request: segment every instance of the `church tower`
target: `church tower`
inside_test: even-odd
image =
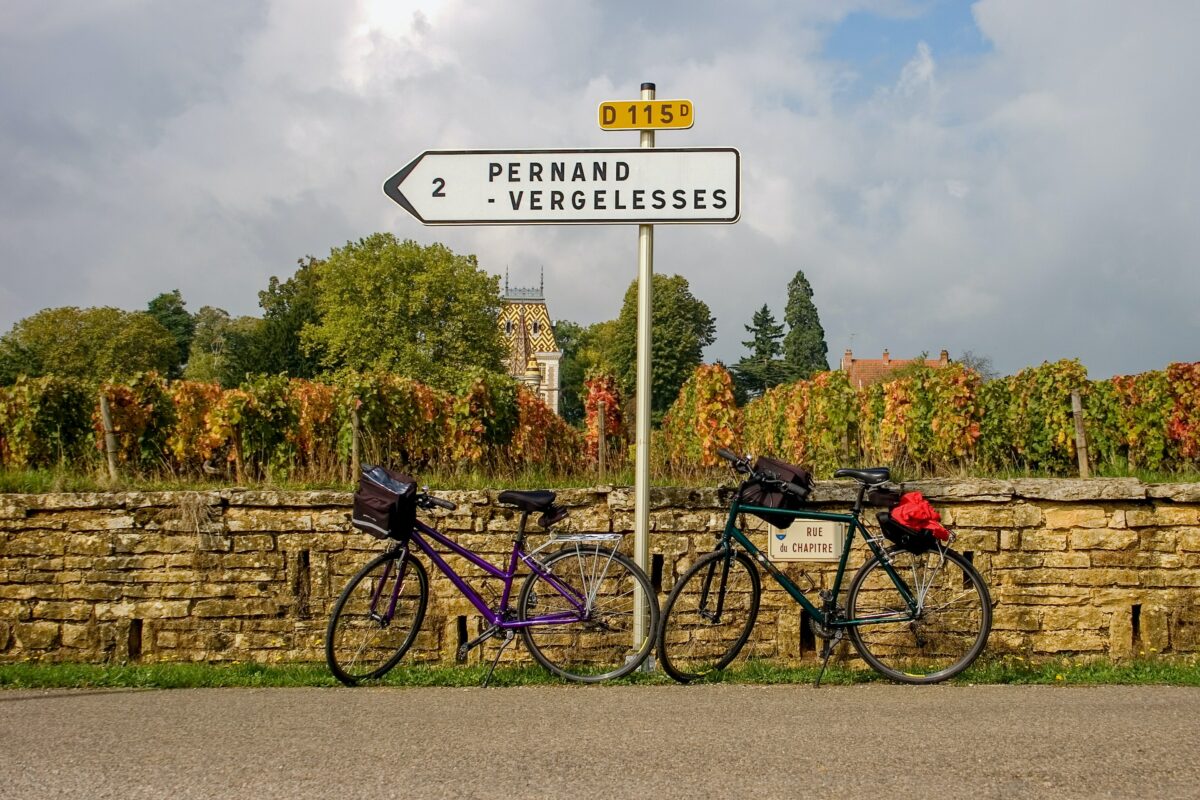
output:
[[[506,271],[501,310],[498,321],[508,347],[507,367],[510,375],[525,384],[557,414],[559,410],[560,379],[559,370],[562,353],[555,340],[553,327],[544,298],[544,274],[538,288],[510,288]]]

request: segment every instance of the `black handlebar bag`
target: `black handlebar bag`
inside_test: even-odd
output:
[[[379,539],[404,539],[412,532],[416,519],[416,481],[410,476],[381,467],[363,465],[358,489],[355,493],[351,521],[353,526]]]
[[[760,474],[767,480],[751,479],[742,484],[739,495],[739,503],[749,505],[787,510],[801,510],[813,486],[813,479],[809,470],[766,456],[759,456],[753,466],[754,473]],[[780,530],[789,527],[796,517],[790,515],[759,511],[749,511]],[[771,481],[785,481],[798,487],[803,493],[786,492]]]

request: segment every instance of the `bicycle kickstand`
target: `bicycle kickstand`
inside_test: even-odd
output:
[[[814,688],[819,688],[823,674],[826,669],[830,656],[834,648],[835,642],[832,638],[823,641],[823,652],[821,666],[814,682]]]
[[[494,671],[505,650],[515,639],[515,632],[511,629],[505,629],[503,633],[504,640],[490,666],[487,674],[482,684],[483,687],[487,687]]]

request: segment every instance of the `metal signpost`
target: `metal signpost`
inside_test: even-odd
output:
[[[638,224],[638,298],[635,459],[635,562],[649,573],[649,523],[653,240],[654,224],[735,223],[740,215],[740,154],[735,148],[655,148],[655,129],[690,129],[695,119],[691,100],[655,101],[655,84],[643,83],[640,101],[604,101],[598,108],[598,123],[603,130],[640,130],[640,148],[476,150],[424,151],[384,183],[384,192],[420,222],[429,225],[578,224]],[[634,637],[635,646],[647,636],[648,611],[636,597]]]

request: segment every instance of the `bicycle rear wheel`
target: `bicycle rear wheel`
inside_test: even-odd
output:
[[[985,583],[973,565],[956,551],[938,548],[919,554],[894,547],[887,552],[894,569],[918,603],[918,611],[914,618],[878,556],[865,563],[852,580],[846,599],[850,620],[879,620],[848,626],[851,639],[862,658],[874,669],[896,681],[913,684],[931,684],[953,677],[971,664],[983,650],[991,627],[991,600]]]
[[[759,609],[761,585],[757,569],[746,554],[718,550],[703,556],[686,571],[671,591],[663,611],[663,623],[659,634],[658,649],[661,667],[675,680],[686,683],[725,667],[735,659],[749,637]]]
[[[325,651],[328,667],[338,680],[347,685],[381,677],[395,666],[414,641],[422,623],[428,596],[428,579],[424,567],[411,553],[401,550],[383,553],[368,563],[346,585],[334,607],[326,633]]]
[[[572,681],[591,683],[622,677],[637,669],[651,652],[659,617],[657,597],[646,574],[627,556],[607,548],[578,543],[551,555],[541,562],[547,576],[535,572],[526,577],[519,596],[517,617],[521,620],[547,619],[556,620],[521,628],[526,648],[540,664],[554,674]],[[641,596],[648,615],[644,638],[633,643],[635,597]]]

